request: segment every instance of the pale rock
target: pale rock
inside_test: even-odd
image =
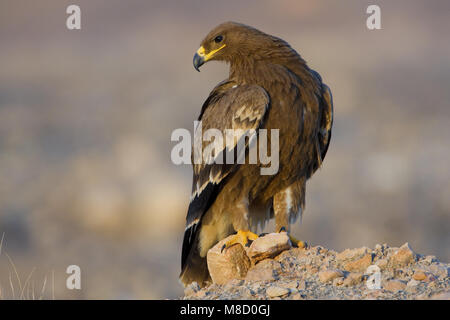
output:
[[[384,283],[383,288],[389,291],[394,292],[400,291],[405,289],[406,285],[403,281],[399,280],[389,280]]]
[[[426,256],[424,260],[426,263],[430,264],[437,261],[436,257],[432,255],[427,255],[429,256]]]
[[[288,250],[282,252],[278,255],[275,257],[275,260],[282,262],[284,261],[288,261],[293,258],[301,258],[306,256],[306,249],[302,248],[290,248],[292,249]]]
[[[450,276],[450,268],[442,264],[434,264],[429,266],[429,269],[433,274],[442,279],[444,279]]]
[[[357,285],[362,282],[363,276],[363,274],[361,273],[352,272],[348,274],[347,275],[344,280],[343,283],[344,286],[353,286]]]
[[[416,286],[421,282],[414,279],[412,279],[407,283],[407,287],[414,287]]]
[[[209,250],[207,254],[207,263],[209,272],[214,283],[220,284],[224,284],[233,279],[244,279],[248,270],[251,266],[251,263],[242,245],[238,244],[232,246],[222,251],[222,248],[225,243],[230,240],[230,236],[217,243],[214,247]]]
[[[289,289],[277,286],[272,286],[266,289],[266,294],[271,298],[280,297],[289,294]]]
[[[298,280],[292,280],[292,281],[280,283],[279,286],[282,287],[289,289],[290,289],[294,290],[298,288],[299,284]]]
[[[372,253],[368,253],[359,259],[354,261],[350,261],[343,264],[343,269],[347,271],[354,272],[364,272],[372,263]]]
[[[300,290],[305,290],[307,285],[306,286],[306,281],[304,280],[299,280],[298,287],[296,287]]]
[[[302,295],[302,294],[298,292],[296,293],[292,296],[292,300],[305,300],[305,299]]]
[[[404,266],[409,264],[415,260],[416,259],[416,255],[409,245],[410,244],[406,243],[403,245],[397,250],[394,253],[390,258],[390,260],[394,266]]]
[[[255,264],[259,261],[270,258],[274,258],[282,252],[291,248],[291,243],[289,237],[286,232],[282,232],[278,233],[271,233],[264,236],[258,238],[252,242],[249,248],[246,248],[247,254],[253,264]]]
[[[338,277],[340,278],[335,278],[333,281],[333,285],[336,286],[340,286],[344,284],[344,277]]]
[[[410,293],[414,293],[417,292],[419,288],[417,284],[419,283],[419,282],[413,279],[408,282],[406,287],[405,290],[406,291]]]
[[[270,281],[277,280],[281,271],[281,263],[275,260],[271,259],[268,259],[261,261],[254,266],[249,269],[245,278],[246,281]]]
[[[382,270],[386,269],[388,265],[388,260],[386,259],[380,259],[375,262],[375,266],[376,265]]]
[[[345,276],[344,275],[344,274],[341,270],[335,269],[328,269],[330,270],[320,271],[318,274],[319,280],[324,283],[329,282],[335,279],[336,278]]]
[[[353,260],[359,258],[363,256],[369,252],[369,250],[367,247],[363,247],[361,248],[351,249],[347,249],[342,252],[337,254],[336,256],[336,260],[339,262],[342,262],[348,260]]]

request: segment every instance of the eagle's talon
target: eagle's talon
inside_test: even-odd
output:
[[[290,235],[289,236],[290,240],[292,244],[295,248],[306,249],[308,248],[308,246],[307,242],[301,240],[297,240],[297,239]]]
[[[255,234],[249,231],[238,230],[238,231],[228,242],[224,244],[221,250],[221,254],[222,253],[224,249],[228,248],[235,244],[239,243],[244,247],[249,247],[252,242],[258,238],[258,235]]]
[[[261,233],[260,232],[259,237],[262,237],[268,234],[269,233],[263,232],[265,233]]]
[[[307,242],[300,240],[297,239],[288,233],[289,238],[293,246],[293,247],[298,248],[307,249],[308,247],[308,246]],[[287,232],[285,227],[284,226],[280,228],[279,233],[283,232]]]

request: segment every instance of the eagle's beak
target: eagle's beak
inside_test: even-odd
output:
[[[194,56],[193,61],[194,68],[198,71],[200,71],[199,68],[202,65],[213,57],[215,53],[216,53],[222,49],[227,45],[223,44],[220,48],[213,50],[208,53],[206,53],[204,47],[202,46],[199,48]]]
[[[203,65],[205,62],[205,57],[204,55],[200,55],[197,50],[197,54],[196,52],[193,59],[193,65],[195,69],[199,72],[200,72],[199,67]]]

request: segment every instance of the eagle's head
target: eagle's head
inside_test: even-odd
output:
[[[249,59],[247,58],[257,59],[261,57],[263,52],[274,46],[278,42],[283,40],[264,33],[252,27],[242,24],[234,22],[226,22],[219,25],[209,32],[202,42],[200,47],[194,55],[193,63],[196,70],[199,71],[199,67],[208,61],[213,60],[225,61],[231,63],[235,60],[240,59]]]

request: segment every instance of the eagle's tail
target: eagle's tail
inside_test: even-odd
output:
[[[199,235],[201,228],[203,215],[209,210],[223,186],[223,183],[216,184],[209,182],[203,190],[192,199],[189,206],[186,221],[186,229],[184,235],[182,248],[180,281],[186,286],[195,280],[200,286],[204,286],[210,278],[207,266],[206,257],[201,257],[199,250]],[[227,180],[225,178],[222,182]]]
[[[205,257],[201,257],[198,250],[198,241],[197,236],[190,251],[187,256],[181,272],[179,278],[182,284],[186,286],[195,281],[202,287],[206,285],[211,280],[207,266],[207,262]],[[185,234],[185,238],[191,233],[186,230]],[[188,242],[184,239],[183,246]]]

